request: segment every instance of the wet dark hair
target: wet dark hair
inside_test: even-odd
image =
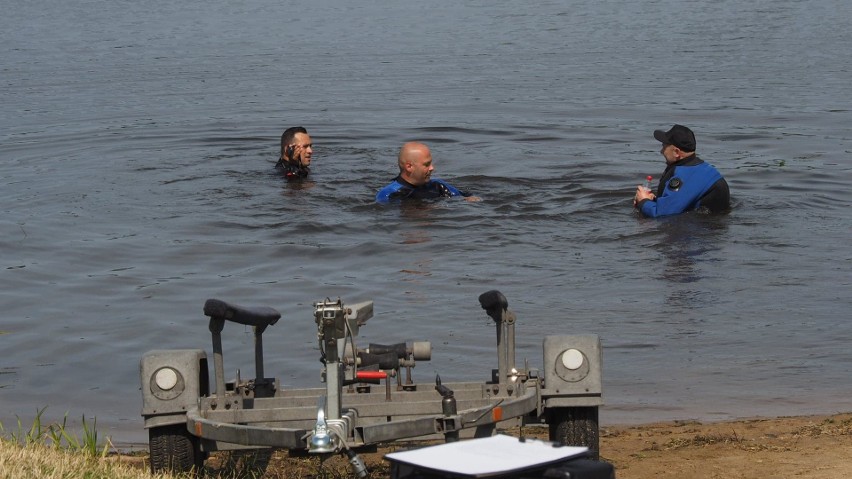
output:
[[[300,133],[307,134],[307,130],[301,126],[297,126],[288,128],[284,131],[281,137],[281,153],[280,157],[283,158],[285,157],[285,150],[286,146],[290,144],[294,141],[296,134]]]

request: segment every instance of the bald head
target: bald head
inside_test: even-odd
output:
[[[425,144],[417,142],[408,142],[401,147],[398,158],[399,169],[401,178],[415,186],[419,186],[427,183],[430,179],[433,169],[431,152]]]
[[[425,144],[417,142],[406,142],[401,148],[398,156],[398,160],[400,171],[404,170],[406,164],[411,163],[426,156],[431,156],[430,150]]]

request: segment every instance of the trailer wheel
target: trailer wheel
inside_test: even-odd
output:
[[[584,446],[589,448],[590,457],[597,460],[599,456],[599,436],[598,407],[561,407],[548,410],[549,440],[571,446]]]
[[[188,432],[185,424],[172,425],[149,428],[149,443],[151,470],[154,474],[161,472],[184,473],[200,471],[203,464],[204,458],[200,449],[198,439]]]

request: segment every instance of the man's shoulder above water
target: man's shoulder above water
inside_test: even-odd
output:
[[[416,186],[397,176],[392,182],[381,189],[376,196],[376,201],[382,204],[404,199],[429,199],[443,197],[462,196],[460,191],[445,181],[440,179],[431,179],[422,185]]]

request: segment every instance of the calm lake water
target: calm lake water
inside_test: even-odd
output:
[[[841,0],[539,2],[530,6],[507,1],[347,2],[163,1],[5,2],[0,22],[0,199],[0,252],[0,421],[8,430],[46,405],[44,420],[97,418],[99,431],[117,443],[144,443],[137,363],[147,349],[211,347],[203,301],[215,297],[250,306],[275,306],[284,318],[266,333],[267,372],[289,386],[319,386],[312,303],[326,297],[375,301],[376,315],[361,332],[367,341],[432,340],[434,360],[417,364],[414,381],[485,380],[496,365],[492,323],[476,303],[479,293],[499,288],[518,316],[518,358],[540,367],[542,338],[548,334],[596,333],[604,345],[604,424],[692,418],[703,420],[848,411],[851,407],[852,212],[851,3]],[[729,178],[735,209],[722,218],[690,214],[663,220],[642,220],[630,208],[634,188],[649,173],[657,179],[665,166],[651,131],[683,123],[696,130],[699,154]],[[448,202],[379,208],[372,195],[395,175],[395,153],[409,139],[430,144],[439,176],[483,198],[482,203]],[[311,182],[286,184],[273,170],[281,130],[294,124],[307,127],[315,145]],[[225,328],[225,368],[252,371],[251,330]]]

